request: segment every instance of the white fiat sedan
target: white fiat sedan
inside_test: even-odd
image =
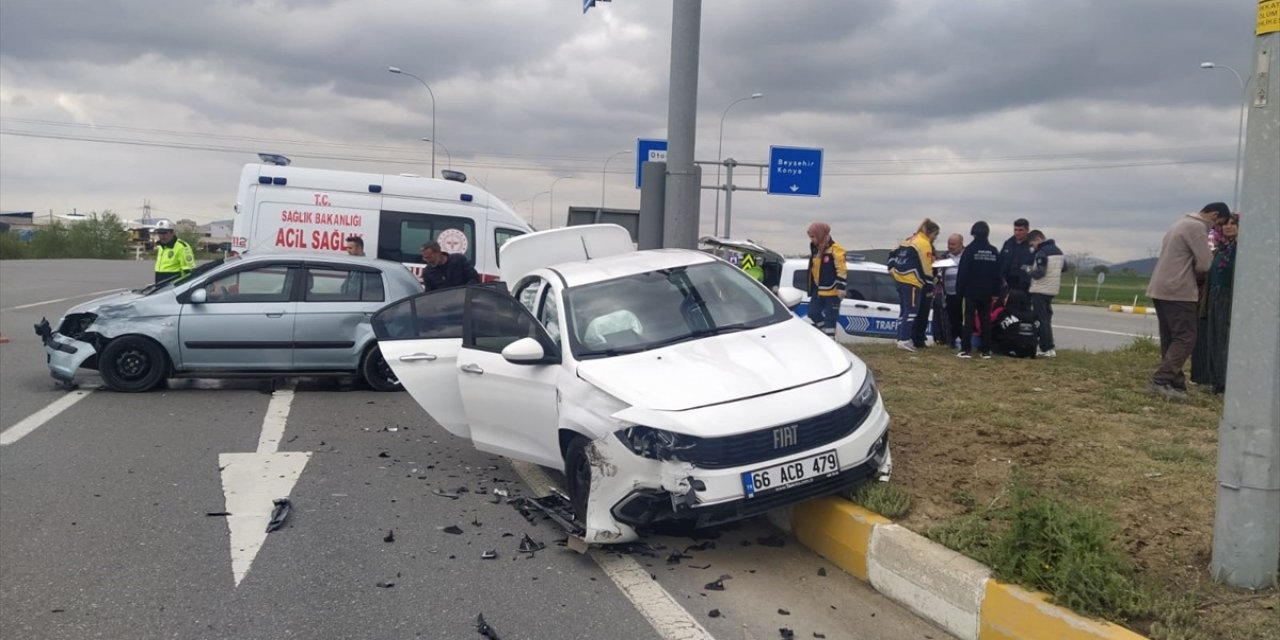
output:
[[[792,313],[775,295],[736,267],[707,253],[685,249],[635,251],[627,231],[614,225],[588,225],[535,233],[510,240],[500,252],[503,279],[511,287],[472,286],[425,293],[385,307],[373,320],[380,349],[404,387],[440,425],[482,450],[564,471],[577,525],[589,544],[634,541],[638,529],[662,520],[686,519],[702,526],[737,520],[889,474],[888,415],[865,363]],[[800,294],[787,288],[780,295],[794,305]]]

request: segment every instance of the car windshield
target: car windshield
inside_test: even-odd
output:
[[[688,340],[764,326],[787,320],[791,315],[774,296],[740,270],[720,261],[697,265],[652,271],[568,289],[566,293],[566,316],[569,320],[568,335],[574,354],[580,358],[606,357],[652,349]]]
[[[237,260],[239,257],[232,256],[225,258],[218,259],[198,266],[193,270],[185,275],[158,283],[152,284],[139,289],[133,290],[133,292],[144,296],[148,296],[186,282],[194,278],[204,274],[220,266],[229,261]]]

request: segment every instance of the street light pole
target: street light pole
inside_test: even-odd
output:
[[[430,138],[423,137],[421,140],[435,145],[439,145],[446,153],[447,161],[447,166],[451,171],[451,154],[448,148],[443,143],[434,140]]]
[[[391,66],[387,68],[390,73],[409,76],[419,81],[427,90],[431,99],[432,112],[431,135],[431,139],[436,139],[436,104],[433,92],[428,83],[420,77],[412,73],[405,71],[395,66]],[[436,177],[435,156],[435,146],[433,143],[432,148],[431,175],[432,178]]]
[[[603,163],[601,175],[601,200],[599,212],[599,215],[602,215],[605,207],[605,183],[607,164],[616,156],[631,152],[631,149],[624,149],[609,156]]]
[[[572,174],[558,177],[552,182],[549,192],[549,205],[548,228],[554,228],[554,190],[555,186],[560,180],[567,179],[572,179],[576,177]]]
[[[530,225],[533,226],[536,222],[536,200],[538,196],[550,194],[550,191],[544,191],[536,193],[532,198],[530,214]]]
[[[765,95],[757,91],[749,96],[738,99],[729,104],[725,109],[720,120],[719,135],[719,141],[717,155],[716,191],[715,208],[715,212],[712,235],[716,236],[719,232],[720,192],[723,189],[720,183],[721,175],[721,167],[723,163],[723,158],[722,153],[724,122],[729,110],[735,105],[741,102],[749,100],[758,99]]]
[[[1233,187],[1232,211],[1236,213],[1239,199],[1243,136],[1244,132],[1243,128],[1245,109],[1245,104],[1247,100],[1247,83],[1238,71],[1227,65],[1222,65],[1207,61],[1200,64],[1201,69],[1212,69],[1219,68],[1226,69],[1236,76],[1241,88],[1241,97],[1239,107],[1239,112],[1235,180]]]

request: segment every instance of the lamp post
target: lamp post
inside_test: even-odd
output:
[[[554,190],[555,186],[560,180],[567,179],[572,179],[576,177],[572,174],[558,177],[552,182],[549,192],[549,205],[548,228],[554,228]]]
[[[1235,212],[1237,207],[1239,194],[1243,136],[1243,125],[1245,109],[1245,103],[1247,99],[1247,83],[1237,70],[1227,65],[1222,65],[1209,61],[1200,63],[1200,69],[1211,69],[1220,68],[1228,70],[1236,76],[1241,88],[1241,95],[1239,111],[1235,180],[1233,187],[1232,211]]]
[[[719,135],[719,141],[717,155],[716,191],[714,223],[712,235],[716,236],[719,232],[720,192],[722,187],[720,183],[721,175],[723,137],[724,121],[730,109],[735,105],[744,101],[762,98],[765,94],[757,92],[749,96],[738,99],[730,103],[725,109],[720,120]]]
[[[426,89],[431,99],[432,113],[431,135],[430,138],[434,140],[436,137],[436,104],[433,92],[427,82],[420,77],[412,73],[405,71],[395,66],[391,66],[387,68],[390,73],[409,76],[419,81]],[[435,146],[433,143],[432,148],[431,177],[436,177],[435,166]]]
[[[451,154],[448,148],[444,144],[440,142],[424,136],[421,140],[435,145],[439,145],[446,153],[447,161],[447,166],[451,171]]]
[[[605,181],[607,165],[616,156],[631,152],[631,149],[624,149],[613,154],[607,157],[602,167],[601,178],[601,194],[600,215],[602,215],[605,207]]]
[[[543,191],[537,193],[533,196],[531,201],[530,222],[531,226],[535,224],[536,220],[536,201],[538,196],[550,194],[550,191]]]

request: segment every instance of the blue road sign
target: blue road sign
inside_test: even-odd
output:
[[[635,184],[637,189],[640,189],[642,185],[642,164],[647,161],[660,162],[665,162],[668,145],[667,139],[637,139],[637,147],[635,171]]]
[[[808,148],[771,146],[768,189],[767,193],[771,195],[805,196],[820,197],[823,152],[822,148]]]

